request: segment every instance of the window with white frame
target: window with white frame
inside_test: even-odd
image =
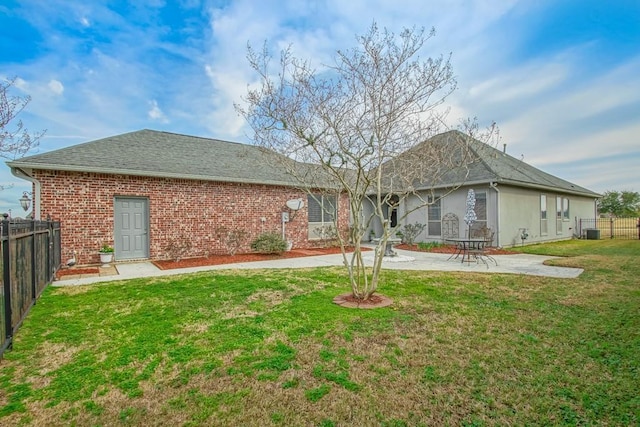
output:
[[[565,197],[563,198],[562,207],[562,217],[564,221],[569,221],[570,219],[569,206],[569,198]]]
[[[440,197],[434,196],[428,196],[427,219],[427,231],[429,236],[441,236],[442,228],[441,200]]]
[[[337,199],[335,195],[310,194],[307,201],[308,211],[308,239],[320,239],[326,237],[327,232],[329,227],[333,227],[337,214]]]
[[[548,225],[547,202],[547,197],[544,193],[540,197],[540,235],[548,235]]]

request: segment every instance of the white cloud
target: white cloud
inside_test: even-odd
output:
[[[509,70],[486,81],[480,82],[469,89],[469,97],[481,99],[484,102],[507,102],[527,98],[538,95],[554,88],[561,84],[567,79],[568,71],[565,65],[552,63],[550,64],[537,64]]]
[[[602,158],[585,162],[568,163],[563,165],[557,165],[550,167],[545,167],[546,171],[560,176],[564,175],[567,179],[580,185],[595,191],[601,193],[607,190],[623,190],[638,191],[637,183],[629,181],[629,177],[634,175],[637,165],[637,155],[635,156],[630,156]]]
[[[314,2],[280,1],[275,8],[272,2],[257,2],[238,0],[221,9],[211,9],[211,28],[215,41],[207,55],[205,70],[213,89],[211,108],[208,125],[211,131],[236,136],[240,136],[245,125],[232,108],[233,103],[241,102],[241,97],[246,94],[247,86],[255,83],[257,76],[250,70],[245,56],[247,43],[259,50],[265,40],[277,60],[280,50],[291,46],[294,56],[311,61],[312,67],[332,63],[336,49],[354,47],[356,34],[365,32],[377,16],[383,17],[379,27],[388,26],[396,33],[403,26],[411,26],[418,22],[429,21],[418,17],[428,14],[420,1],[406,4],[400,9],[388,2],[378,2],[372,5],[367,2]],[[473,26],[478,27],[488,25],[487,21],[495,20],[512,6],[508,4],[501,7],[486,8],[485,19],[475,18]],[[467,12],[467,5],[459,4],[448,7],[452,14],[459,10]],[[451,33],[458,34],[471,32],[466,25]],[[429,51],[438,38],[428,41]],[[427,29],[438,22],[427,22]],[[450,34],[445,29],[438,34]],[[448,26],[455,26],[452,21]]]
[[[247,41],[259,49],[266,40],[277,56],[279,50],[293,44],[294,55],[317,64],[331,62],[335,50],[355,46],[355,34],[363,34],[374,20],[396,32],[404,26],[423,25],[436,27],[436,37],[427,42],[422,57],[453,53],[454,72],[458,75],[459,89],[444,104],[452,110],[449,119],[454,127],[461,118],[477,116],[481,125],[496,121],[510,153],[540,167],[560,167],[558,176],[571,180],[571,168],[563,170],[562,166],[579,160],[596,162],[608,153],[627,153],[636,142],[637,126],[619,117],[620,125],[613,127],[603,119],[604,115],[640,103],[640,82],[637,78],[638,63],[627,64],[600,77],[590,77],[583,67],[590,61],[590,44],[575,45],[547,56],[539,55],[524,62],[510,63],[509,55],[517,56],[517,37],[507,37],[501,28],[506,18],[509,25],[527,25],[530,9],[542,6],[515,0],[498,4],[492,1],[434,1],[426,8],[423,1],[405,2],[401,9],[393,2],[356,0],[300,3],[282,0],[277,8],[268,2],[256,3],[239,0],[211,14],[211,25],[216,42],[208,54],[206,71],[214,91],[209,118],[211,131],[237,133],[244,125],[229,106],[238,101],[256,77],[248,68],[245,57]],[[447,13],[435,13],[439,9]]]
[[[149,103],[151,107],[149,111],[148,112],[148,117],[153,120],[158,121],[162,123],[168,123],[168,119],[158,105],[157,100],[153,100],[149,102]]]
[[[640,111],[640,56],[605,73],[595,70],[590,45],[576,45],[551,55],[531,55],[518,49],[524,33],[518,26],[528,29],[536,8],[547,7],[551,2],[472,0],[407,0],[399,7],[397,1],[375,0],[281,0],[213,2],[201,6],[197,0],[180,0],[194,11],[207,6],[209,26],[190,25],[171,27],[155,25],[160,14],[143,1],[124,13],[99,2],[74,2],[51,0],[37,4],[24,3],[25,19],[42,34],[42,54],[20,65],[0,60],[0,75],[19,76],[14,88],[33,98],[21,117],[30,130],[49,129],[41,144],[41,151],[143,128],[164,128],[174,132],[243,141],[248,128],[232,107],[246,94],[247,86],[255,83],[257,76],[251,71],[245,58],[247,41],[259,49],[266,40],[277,57],[279,50],[292,44],[294,54],[315,64],[332,63],[335,50],[354,47],[356,34],[363,34],[374,20],[396,33],[404,27],[435,26],[437,35],[426,43],[421,58],[451,53],[459,88],[442,107],[450,107],[450,124],[455,126],[459,118],[477,116],[481,125],[496,120],[509,153],[561,177],[601,192],[603,183],[614,188],[613,175],[622,182],[640,182],[637,170],[637,136],[640,132],[636,111]],[[189,37],[175,37],[181,32]]]
[[[18,89],[22,90],[23,91],[28,91],[29,87],[28,83],[23,79],[19,77],[17,77],[14,82],[14,86]]]
[[[509,137],[511,143],[528,158],[544,164],[558,163],[580,159],[596,158],[624,152],[638,146],[636,136],[640,131],[636,112],[640,105],[640,82],[633,71],[640,69],[638,58],[619,67],[602,76],[579,82],[572,81],[576,69],[570,70],[565,79],[551,91],[536,93],[531,93],[529,97],[524,96],[504,105],[506,119],[500,123],[505,135]]]
[[[48,86],[51,91],[55,94],[58,95],[62,95],[63,91],[64,93],[64,87],[63,85],[60,81],[53,79],[49,81]]]

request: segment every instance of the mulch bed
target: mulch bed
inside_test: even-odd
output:
[[[447,245],[436,247],[431,248],[428,250],[422,250],[416,245],[398,244],[400,245],[394,245],[394,248],[405,250],[421,252],[426,252],[448,254],[452,254],[456,252],[456,247],[453,245]],[[518,253],[516,252],[505,249],[491,247],[484,250],[489,255],[514,255]]]
[[[229,255],[213,255],[205,257],[182,259],[178,261],[172,260],[163,260],[153,261],[154,265],[163,270],[214,265],[259,261],[284,259],[311,256],[337,254],[341,252],[340,247],[332,247],[328,248],[296,249],[278,254],[261,254],[253,253]],[[362,248],[363,251],[371,250],[367,248]]]
[[[95,274],[99,273],[99,267],[84,267],[82,268],[77,268],[61,269],[56,272],[56,276],[58,277],[74,275],[91,274]]]
[[[271,255],[252,253],[229,255],[213,255],[208,257],[190,258],[177,261],[171,260],[157,260],[152,263],[162,270],[224,264],[283,259],[321,255],[336,254],[340,253],[340,247],[331,247],[329,248],[295,249],[275,255]],[[416,245],[399,244],[393,247],[404,250],[423,252],[428,252],[450,254],[455,252],[455,246],[450,245],[435,247],[428,250],[422,250]],[[95,274],[99,273],[99,267],[85,267],[81,268],[60,269],[56,274],[58,278],[71,275],[91,274]],[[509,250],[494,248],[488,248],[487,253],[491,255],[509,255],[518,253]],[[363,247],[361,251],[368,251],[372,249]],[[348,252],[353,248],[347,248]]]
[[[333,300],[334,303],[346,308],[352,308],[369,309],[385,307],[392,305],[393,300],[385,295],[377,294],[372,295],[366,300],[355,298],[352,293],[346,293],[336,296]]]

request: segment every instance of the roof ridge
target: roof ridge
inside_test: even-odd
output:
[[[492,150],[498,154],[502,152],[488,144],[478,140],[470,135],[467,135],[460,131],[456,130],[458,132],[468,139],[469,144],[476,155],[485,168],[498,179],[504,178],[485,160],[485,158],[479,154],[480,150],[488,148]],[[501,153],[506,156],[508,156],[506,153]]]
[[[149,129],[142,129],[118,135],[98,139],[7,162],[10,167],[108,173],[158,175],[223,181],[276,183],[280,185],[293,185],[294,178],[265,155],[288,159],[302,167],[318,166],[311,163],[300,163],[282,154],[258,145]],[[455,168],[448,171],[441,178],[450,182],[491,182],[496,181],[507,184],[542,187],[554,190],[598,195],[591,191],[541,170],[498,149],[458,130],[451,130],[434,136],[409,149],[394,159],[400,161],[404,157],[411,158],[411,151],[419,150],[431,141],[444,144],[456,141],[467,146],[478,159],[467,170],[466,175],[462,178]]]
[[[9,167],[76,172],[87,172],[158,177],[165,177],[214,181],[293,186],[298,183],[270,157],[279,154],[257,145],[148,129],[142,129],[65,147],[9,162]]]
[[[69,146],[53,149],[49,151],[39,153],[35,153],[31,155],[16,159],[8,163],[18,162],[22,162],[27,161],[35,157],[39,157],[43,155],[65,151],[75,149],[82,147],[105,140],[114,138],[114,136],[107,136],[109,137],[104,137],[71,145]],[[131,134],[143,131],[139,130],[137,131],[132,131],[117,135],[118,137]]]
[[[223,139],[202,136],[196,135],[185,134],[174,132],[162,130],[157,130],[149,129],[145,128],[137,131],[134,131],[123,134],[116,136],[120,136],[143,131],[147,131],[153,133],[160,133],[170,135],[174,135],[180,137],[185,137],[197,139],[202,139],[212,141],[222,142],[239,145],[259,148],[260,146],[248,143],[244,143],[235,141],[231,141]]]

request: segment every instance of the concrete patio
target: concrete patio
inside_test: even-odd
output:
[[[390,258],[383,261],[383,268],[391,270],[455,271],[481,273],[504,273],[563,278],[576,278],[582,273],[584,269],[563,267],[548,266],[543,262],[557,257],[524,254],[502,255],[494,255],[497,265],[492,264],[488,266],[481,262],[462,263],[459,259],[450,259],[449,254],[443,254],[397,250],[398,255],[406,259],[402,263]],[[54,286],[70,286],[136,278],[164,276],[216,270],[251,269],[269,269],[276,268],[289,269],[337,266],[344,265],[341,254],[293,258],[286,258],[275,260],[249,262],[233,264],[215,265],[167,270],[161,270],[149,261],[139,262],[117,263],[109,269],[102,269],[100,274],[88,275],[77,277],[65,277],[53,283]],[[372,253],[364,253],[365,263],[370,265],[372,261]]]

